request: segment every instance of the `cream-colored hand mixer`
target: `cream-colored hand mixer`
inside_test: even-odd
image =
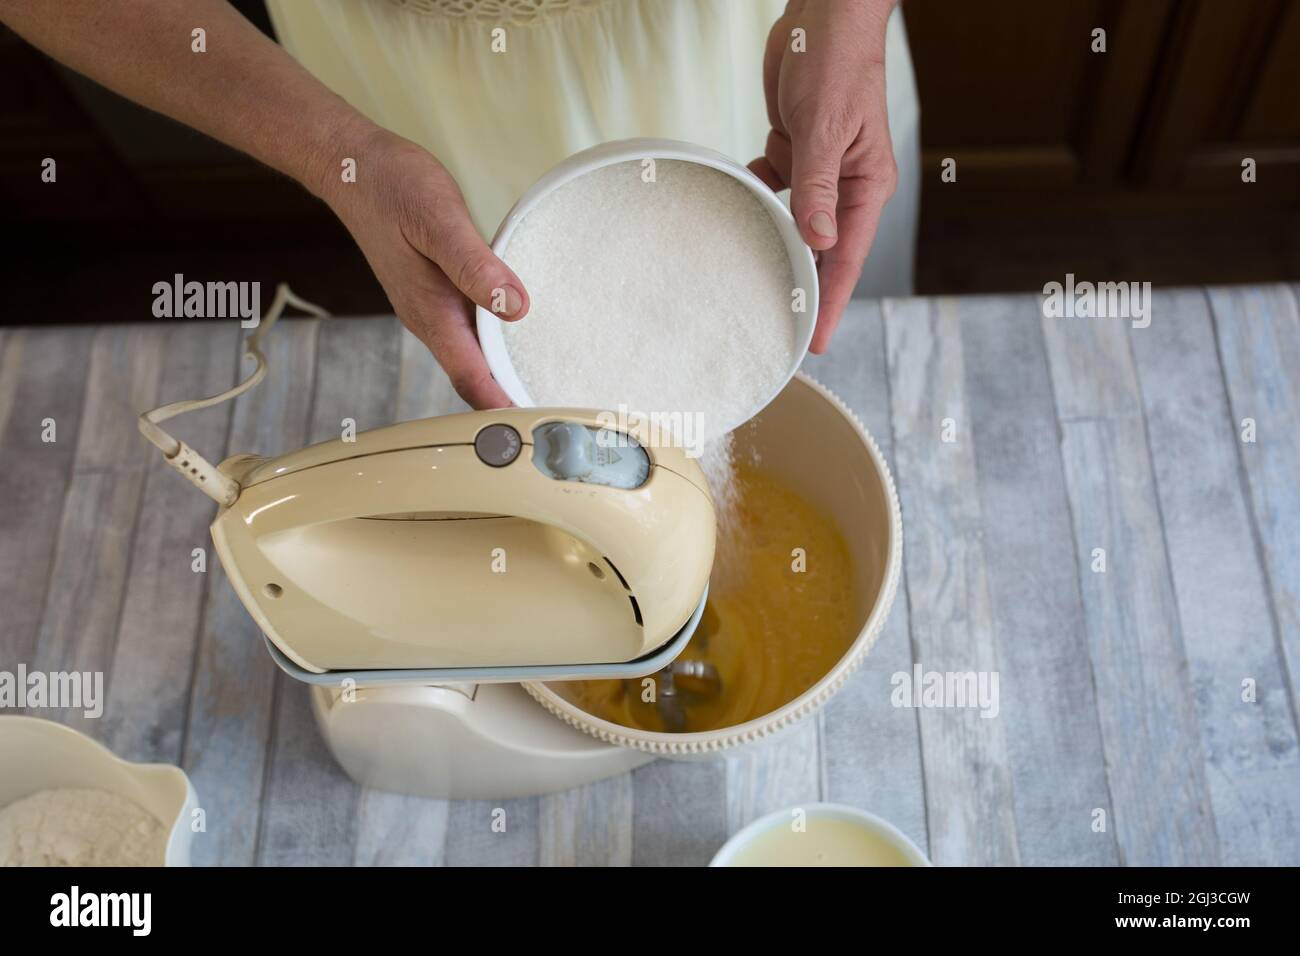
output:
[[[210,532],[232,587],[263,632],[276,662],[293,677],[313,683],[367,685],[637,677],[665,668],[687,643],[703,611],[715,542],[715,521],[707,484],[696,462],[678,447],[650,447],[635,431],[608,428],[596,410],[511,408],[402,423],[322,443],[271,459],[238,453],[215,466],[159,426],[174,415],[231,399],[259,382],[267,367],[259,342],[292,295],[282,286],[270,313],[246,343],[257,370],[235,388],[213,398],[165,406],[140,416],[141,431],[163,451],[167,463],[221,505]]]

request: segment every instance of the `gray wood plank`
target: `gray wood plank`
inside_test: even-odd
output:
[[[158,387],[165,360],[162,337],[149,327],[133,325],[99,329],[94,335],[83,410],[71,480],[68,486],[34,659],[36,669],[43,671],[76,671],[106,674],[110,669],[141,498],[144,472],[151,461],[150,451],[139,437],[136,422],[139,412],[157,404]],[[68,709],[45,714],[93,735],[99,732],[98,720],[87,719],[81,709]]]
[[[357,866],[407,866],[440,865],[443,861],[449,805],[447,801],[425,799],[366,788],[361,788],[357,803],[356,841],[353,862]]]
[[[258,863],[305,865],[346,863],[354,859],[360,789],[333,760],[312,716],[308,686],[279,673],[278,703],[258,850]],[[351,420],[358,432],[392,423],[395,414],[400,347],[397,327],[383,319],[334,319],[321,324],[317,339],[317,360],[308,442],[339,439],[345,420]]]
[[[1027,296],[965,299],[961,306],[961,328],[983,524],[983,537],[1001,677],[1001,704],[1011,761],[1018,842],[1023,864],[1113,865],[1119,859],[1113,831],[1095,832],[1092,825],[1097,808],[1113,814],[1106,773],[1061,455],[1055,402],[1044,348],[1040,299]]]
[[[50,577],[66,491],[71,475],[85,398],[92,334],[87,329],[19,329],[8,330],[0,357],[0,490],[0,605],[4,610],[4,623],[0,630],[0,668],[12,670],[20,663],[31,665]],[[48,417],[56,422],[55,443],[42,442],[42,421]]]
[[[361,789],[337,765],[318,731],[311,710],[308,686],[277,672],[276,702],[255,857],[258,866],[341,866],[350,864],[357,854],[356,831]]]
[[[1141,397],[1123,319],[1111,318],[1094,319],[1081,317],[1053,319],[1042,317],[1043,336],[1050,362],[1057,406],[1057,418],[1062,421],[1142,415]]]
[[[722,760],[682,761],[661,759],[632,772],[634,796],[632,859],[633,865],[678,866],[701,866],[708,862],[729,836],[726,763]]]
[[[1112,822],[1122,863],[1132,865],[1215,865],[1220,861],[1197,723],[1166,555],[1143,418],[1140,393],[1128,343],[1127,322],[1113,318],[1042,319],[1062,430],[1062,454],[1078,555],[1078,571],[1114,816]],[[1093,548],[1105,549],[1105,572],[1093,572]]]
[[[1200,724],[1222,861],[1230,865],[1293,864],[1300,862],[1300,760],[1290,698],[1241,481],[1236,426],[1228,409],[1206,296],[1200,290],[1157,293],[1150,327],[1130,334],[1147,415],[1147,429],[1183,637]],[[1242,701],[1244,680],[1256,681],[1257,703]]]
[[[858,674],[821,711],[822,797],[828,801],[859,806],[890,820],[924,849],[928,843],[919,723],[915,711],[891,706],[891,678],[896,672],[910,673],[913,665],[905,567],[890,617]],[[833,390],[862,420],[893,469],[894,459],[883,314],[878,301],[854,300],[848,305],[840,333],[825,356],[808,356],[803,370]]]
[[[137,434],[134,442],[151,458],[144,477],[143,503],[130,561],[130,571],[108,684],[109,694],[99,738],[125,759],[179,763],[208,572],[194,571],[193,549],[203,548],[205,567],[218,562],[207,531],[217,506],[169,468],[156,450]],[[213,395],[235,384],[239,349],[239,327],[232,322],[202,322],[155,327],[149,331],[161,339],[166,360],[158,399],[162,402]],[[213,462],[220,459],[226,446],[232,406],[225,404],[188,414],[166,426]]]
[[[628,866],[632,860],[633,786],[631,773],[621,775],[578,788],[539,797],[540,864],[548,866]],[[539,719],[550,719],[548,715],[539,715]]]
[[[536,797],[501,801],[451,801],[448,806],[445,852],[445,863],[450,866],[533,866],[538,864],[540,856],[539,825],[539,801]]]
[[[196,836],[192,853],[195,864],[250,865],[254,863],[278,673],[259,631],[235,595],[218,563],[210,563],[205,607],[190,712],[183,749],[183,765],[191,777],[207,818],[207,832]],[[274,456],[305,444],[314,375],[318,321],[287,318],[280,323],[264,345],[271,371],[259,386],[235,401],[227,454],[243,452]]]
[[[754,820],[780,809],[816,802],[821,798],[822,763],[819,720],[813,716],[788,729],[769,741],[744,749],[726,758],[726,803],[728,835],[732,834]]]
[[[1246,477],[1255,532],[1258,536],[1284,660],[1287,666],[1294,711],[1300,711],[1300,442],[1296,438],[1300,419],[1300,310],[1297,298],[1286,285],[1211,289],[1209,293],[1233,421],[1240,432],[1242,420],[1250,418],[1256,422],[1256,441],[1235,443]]]
[[[932,300],[886,300],[884,310],[894,454],[903,513],[907,596],[914,661],[926,671],[991,673],[999,669],[994,637],[987,564],[983,543],[983,520],[977,488],[975,445],[968,405],[957,301],[949,299]],[[921,733],[930,856],[939,865],[1011,865],[1020,861],[1006,736],[1008,723],[1018,717],[1004,706],[997,718],[982,718],[977,709],[920,709],[917,713]],[[945,419],[953,419],[955,441],[941,441]]]

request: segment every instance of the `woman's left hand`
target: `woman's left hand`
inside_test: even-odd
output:
[[[764,87],[771,127],[764,155],[752,161],[749,168],[774,190],[791,187],[791,209],[803,239],[818,253],[820,304],[811,352],[824,352],[849,300],[871,246],[883,207],[894,192],[897,176],[887,118],[884,53],[886,23],[896,0],[791,0],[769,34],[764,61]]]

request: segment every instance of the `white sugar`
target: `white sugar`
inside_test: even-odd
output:
[[[645,182],[640,161],[602,167],[565,184],[532,209],[513,234],[503,254],[530,292],[531,308],[525,319],[504,325],[504,339],[511,361],[534,403],[618,410],[620,404],[638,415],[695,416],[704,437],[715,438],[755,413],[786,377],[795,354],[795,317],[792,312],[793,271],[783,241],[767,211],[747,187],[725,173],[694,163],[658,159],[653,182]]]

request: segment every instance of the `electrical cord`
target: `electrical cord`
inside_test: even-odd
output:
[[[320,318],[331,317],[327,311],[296,296],[285,283],[279,283],[271,306],[256,329],[245,341],[244,356],[255,359],[256,367],[250,375],[231,389],[207,398],[172,402],[143,413],[139,417],[139,429],[143,436],[161,450],[167,463],[203,492],[224,507],[233,504],[241,491],[238,483],[220,471],[186,444],[160,427],[160,423],[182,414],[217,405],[236,398],[259,384],[267,373],[268,362],[261,348],[262,337],[268,333],[288,305]]]

